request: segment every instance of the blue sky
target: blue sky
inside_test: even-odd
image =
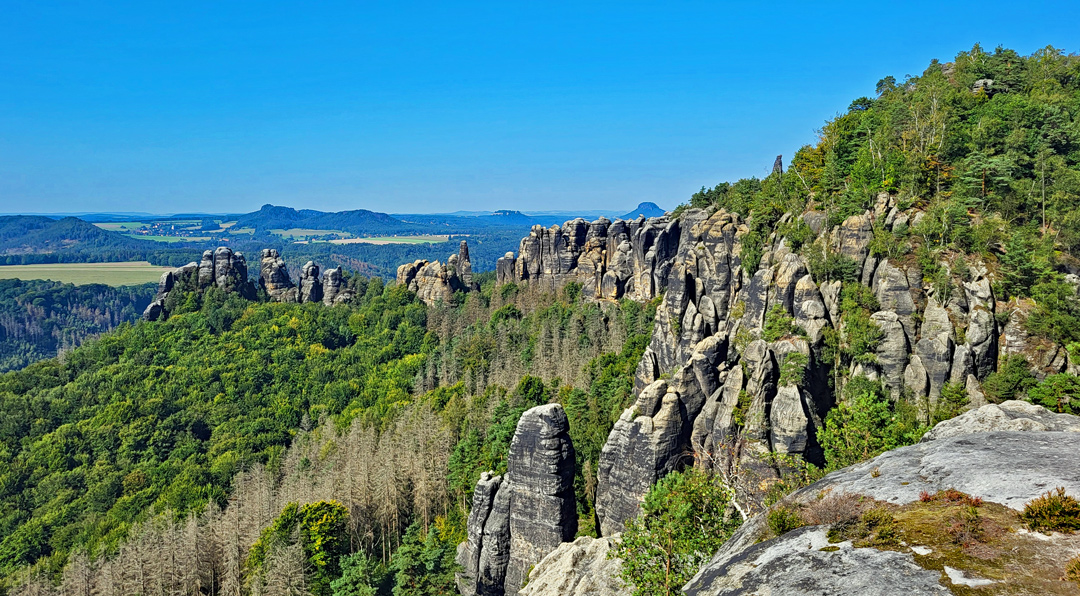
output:
[[[0,20],[0,212],[117,211],[249,211],[267,203],[328,210],[363,208],[389,212],[439,212],[493,209],[628,209],[645,200],[671,208],[702,186],[768,172],[776,154],[788,155],[815,138],[815,130],[886,75],[920,74],[933,57],[945,61],[977,42],[989,49],[1001,44],[1026,54],[1047,45],[1080,52],[1080,2],[854,3],[605,3],[209,2],[5,2]]]

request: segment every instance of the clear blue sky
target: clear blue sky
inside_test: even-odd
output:
[[[886,75],[919,74],[933,57],[945,61],[978,42],[989,49],[1001,44],[1026,54],[1046,45],[1080,52],[1080,2],[855,3],[822,7],[817,3],[568,2],[430,3],[382,2],[78,2],[5,1],[0,20],[0,212],[115,211],[248,211],[267,203],[330,210],[361,208],[391,212],[472,209],[627,209],[647,199],[669,209],[703,185],[768,172],[774,157],[813,141],[817,128]]]

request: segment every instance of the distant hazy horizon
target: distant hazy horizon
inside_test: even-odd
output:
[[[510,209],[522,211],[627,210],[646,200],[670,209],[705,184],[768,174],[777,153],[789,157],[854,98],[872,94],[879,78],[920,74],[932,58],[948,61],[977,42],[989,49],[1001,44],[1026,55],[1049,44],[1071,53],[1080,50],[1077,6],[1064,3],[929,4],[838,7],[771,2],[766,9],[746,4],[686,3],[654,9],[643,3],[533,5],[324,3],[287,8],[260,3],[194,4],[164,8],[126,2],[60,8],[31,2],[7,9],[0,32],[0,212],[243,213],[267,203],[328,211],[360,209],[391,213],[437,213]]]

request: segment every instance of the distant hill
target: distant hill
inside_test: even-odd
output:
[[[94,225],[74,217],[68,217],[58,220],[43,216],[2,216],[0,220],[0,255],[42,254],[62,251],[111,248],[140,249],[154,248],[153,242],[132,238],[122,234],[101,229]]]
[[[258,211],[239,216],[235,227],[240,228],[250,227],[259,232],[274,229],[305,228],[324,230],[341,230],[358,235],[399,234],[418,233],[424,231],[415,225],[404,222],[387,214],[365,210],[356,210],[337,212],[325,212],[306,209],[298,210],[288,207],[277,206],[266,204]]]
[[[661,208],[653,202],[643,202],[638,205],[636,209],[619,217],[622,219],[636,219],[640,216],[648,217],[658,217],[665,214],[665,210]]]

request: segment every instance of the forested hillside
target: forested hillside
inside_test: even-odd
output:
[[[697,207],[715,205],[751,217],[751,246],[760,246],[784,213],[802,213],[810,208],[825,212],[829,228],[874,206],[880,192],[897,196],[899,210],[917,207],[926,214],[892,232],[876,226],[873,248],[876,254],[917,259],[927,278],[945,275],[935,263],[943,256],[962,252],[990,256],[1000,264],[999,296],[1037,296],[1058,303],[1061,286],[1055,272],[1075,273],[1080,238],[1080,58],[1049,47],[1026,57],[1000,47],[989,53],[978,45],[947,63],[933,61],[922,75],[899,81],[890,75],[878,82],[875,96],[856,99],[843,114],[825,123],[817,143],[800,149],[784,174],[776,173],[764,180],[750,178],[703,189],[688,204]],[[805,226],[792,225],[781,229],[795,249],[813,236]],[[1063,325],[1052,325],[1043,330],[1073,341],[1080,337]],[[843,264],[827,255],[814,255],[823,269],[843,268]],[[756,268],[755,253],[751,253],[745,267]]]
[[[57,358],[0,376],[0,592],[44,594],[205,594],[430,595],[455,593],[456,547],[476,530],[469,516],[482,471],[506,472],[511,441],[522,413],[534,406],[558,402],[569,421],[578,535],[596,536],[604,523],[598,493],[606,489],[607,523],[626,532],[613,550],[632,561],[623,577],[641,594],[673,594],[740,524],[829,469],[839,468],[918,441],[929,427],[979,400],[1029,399],[1066,413],[1080,409],[1075,374],[1080,354],[1080,266],[1080,59],[1049,48],[1028,56],[976,47],[907,80],[882,79],[874,93],[824,125],[818,143],[801,148],[784,171],[704,188],[674,214],[598,241],[607,224],[580,227],[582,245],[612,262],[576,253],[571,271],[544,270],[521,254],[504,273],[521,283],[495,283],[495,274],[476,275],[480,288],[426,306],[404,287],[355,277],[356,300],[335,306],[251,302],[213,288],[179,297],[169,319],[120,327]],[[778,536],[802,523],[798,513],[779,508],[763,525]],[[531,236],[537,255],[571,245]],[[616,294],[631,286],[638,301],[603,293],[604,284]],[[634,506],[623,519],[619,499]]]
[[[98,284],[78,286],[43,280],[6,280],[0,280],[0,372],[17,369],[42,359],[55,357],[58,352],[69,350],[80,344],[85,338],[111,330],[124,322],[134,322],[153,297],[155,287],[151,285],[114,288]]]
[[[2,446],[0,567],[10,583],[31,569],[59,580],[69,557],[78,562],[67,573],[129,573],[143,565],[180,565],[160,560],[160,542],[150,551],[124,541],[133,531],[140,540],[166,540],[169,549],[186,549],[181,532],[227,532],[218,540],[242,541],[244,558],[260,532],[291,502],[305,503],[316,497],[345,504],[345,551],[366,553],[380,570],[401,544],[412,544],[429,556],[434,548],[450,557],[462,531],[472,487],[481,472],[502,465],[517,418],[528,407],[557,399],[571,412],[581,461],[578,483],[583,526],[590,526],[596,456],[611,425],[631,396],[630,372],[640,356],[652,321],[651,307],[629,302],[613,307],[581,302],[572,289],[560,296],[508,285],[496,291],[490,281],[462,305],[425,308],[404,289],[374,281],[363,285],[355,306],[256,304],[212,289],[185,302],[183,310],[164,322],[123,328],[74,350],[63,359],[39,363],[0,378]],[[252,582],[255,572],[220,552],[192,568],[168,571],[180,586],[194,581],[217,590]],[[245,528],[240,536],[228,535],[225,518]],[[435,594],[451,589],[445,572]],[[99,566],[114,555],[120,557],[115,566]],[[360,464],[373,466],[357,476]]]

